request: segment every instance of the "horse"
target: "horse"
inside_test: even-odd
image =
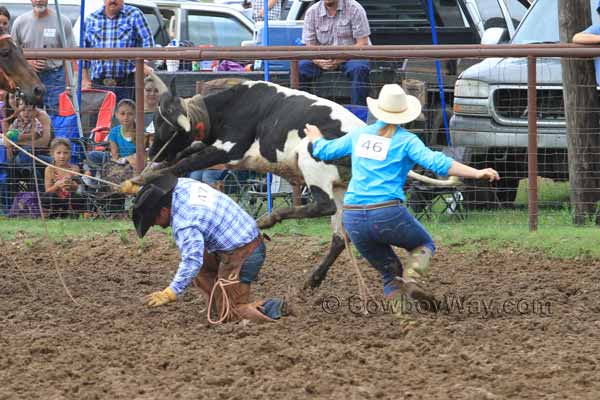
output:
[[[8,33],[0,33],[0,89],[14,93],[26,103],[38,106],[43,106],[43,99],[45,95],[46,89],[33,69],[25,59],[21,50],[13,41]]]

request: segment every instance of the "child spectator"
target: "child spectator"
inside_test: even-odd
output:
[[[18,130],[18,135],[14,134],[8,137],[27,150],[31,151],[31,129],[33,123],[34,127],[35,137],[34,144],[36,150],[35,155],[50,163],[51,159],[46,155],[51,136],[51,122],[47,113],[43,110],[33,106],[18,103],[13,93],[6,93],[2,115],[2,132],[6,133],[10,130]],[[27,155],[19,151],[14,154],[16,164],[31,164],[31,158]],[[7,148],[9,159],[13,160],[13,150],[9,145]]]
[[[135,154],[136,150],[135,137],[136,132],[135,121],[135,103],[129,99],[122,99],[116,106],[115,116],[119,124],[111,129],[108,137],[110,148],[110,153],[99,151],[93,151],[88,154],[88,159],[93,163],[97,165],[101,165],[112,159],[114,161],[121,163],[129,162],[135,169]]]
[[[71,145],[68,139],[64,138],[55,138],[50,145],[50,152],[54,166],[47,166],[45,170],[45,191],[41,196],[43,208],[48,211],[48,217],[54,217],[77,216],[85,210],[85,200],[81,195],[76,192],[79,186],[77,176],[72,173],[66,172],[62,169],[79,172],[79,166],[70,164],[71,154]]]
[[[29,174],[21,175],[21,179],[29,180],[29,184],[33,187],[37,176],[37,187],[40,192],[44,192],[43,175],[44,166],[40,163],[34,162],[29,154],[33,154],[38,158],[46,162],[50,163],[51,159],[48,155],[48,148],[51,137],[50,127],[46,128],[41,121],[45,118],[49,119],[47,114],[43,111],[31,105],[19,104],[16,113],[13,113],[12,122],[5,136],[17,144],[28,153],[15,149],[6,140],[7,148],[7,158],[13,161],[15,165],[17,174],[21,174],[34,165],[35,177]],[[9,103],[12,108],[16,107],[15,101],[9,99]]]

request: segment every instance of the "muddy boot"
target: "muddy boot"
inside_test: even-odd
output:
[[[223,322],[232,322],[242,320],[249,320],[255,322],[273,322],[277,321],[269,317],[262,312],[262,305],[264,302],[260,301],[250,302],[250,284],[238,283],[225,288],[229,299],[231,308],[226,320]],[[219,317],[223,316],[223,304],[222,301],[219,305]]]
[[[433,254],[429,248],[424,246],[420,246],[412,250],[409,254],[406,267],[407,271],[407,275],[409,278],[414,277],[422,277],[425,275],[431,261]]]
[[[433,294],[419,285],[413,280],[404,280],[401,278],[396,278],[395,280],[387,284],[385,290],[387,293],[384,298],[388,301],[403,301],[412,303],[413,307],[409,307],[408,309],[413,309],[417,306],[419,310],[433,312],[437,312],[437,300]],[[402,309],[407,309],[407,307],[403,307]]]

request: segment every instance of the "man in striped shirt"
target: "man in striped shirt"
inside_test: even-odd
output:
[[[90,15],[85,21],[84,48],[120,48],[155,47],[154,39],[148,23],[144,15],[138,8],[124,4],[124,0],[104,0],[104,6]],[[85,60],[83,66],[82,85],[84,89],[92,87],[115,92],[117,98],[117,102],[124,98],[135,99],[134,67],[136,63],[132,60],[120,60]],[[144,69],[144,75],[150,74],[153,70],[145,64]]]
[[[217,303],[218,323],[246,319],[257,321],[274,321],[286,314],[286,303],[280,299],[275,298],[260,302],[250,302],[250,283],[255,281],[265,259],[265,246],[255,221],[229,197],[205,184],[188,178],[178,179],[171,175],[166,175],[142,187],[136,197],[132,217],[138,236],[143,237],[151,226],[158,225],[164,228],[170,226],[181,256],[179,267],[170,285],[162,291],[147,295],[144,302],[149,306],[159,306],[178,300],[193,279],[211,304],[213,295]]]

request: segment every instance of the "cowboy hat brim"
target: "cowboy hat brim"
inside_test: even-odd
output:
[[[392,112],[387,112],[380,108],[379,101],[380,100],[368,97],[367,100],[368,109],[375,118],[389,124],[404,124],[413,121],[420,116],[422,108],[420,101],[414,96],[406,95],[407,107],[405,111],[396,113]]]
[[[138,237],[143,238],[151,226],[153,226],[160,211],[159,205],[163,198],[171,192],[177,183],[177,178],[170,174],[161,177],[150,183],[143,186],[135,197],[132,218]]]

